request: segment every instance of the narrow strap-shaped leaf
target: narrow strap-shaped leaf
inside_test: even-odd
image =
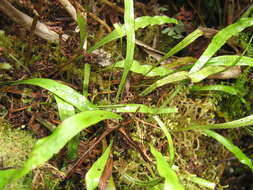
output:
[[[93,104],[86,98],[76,91],[70,87],[61,83],[50,79],[42,78],[33,78],[35,79],[30,79],[19,81],[10,82],[8,83],[16,85],[19,84],[29,84],[39,86],[48,90],[64,100],[77,108],[81,111],[94,110],[98,108]]]
[[[138,186],[147,187],[152,187],[160,183],[161,181],[162,183],[163,178],[159,177],[161,178],[157,178],[149,181],[142,181],[134,178],[126,174],[122,174],[124,178],[125,179],[129,181],[129,182],[134,184]]]
[[[181,92],[182,92],[183,88],[184,88],[184,84],[182,83],[180,83],[180,84],[176,86],[174,92],[170,95],[165,98],[167,99],[165,99],[160,107],[161,108],[163,108],[170,104],[175,97]]]
[[[53,96],[55,97],[58,109],[59,116],[61,121],[63,121],[69,117],[73,116],[75,114],[75,110],[74,108],[71,104],[67,103],[63,100],[57,96]]]
[[[207,71],[208,69],[210,73],[210,70],[212,74],[212,71],[214,74],[217,69],[215,68],[221,68],[219,67],[214,68],[216,69],[212,69],[212,67],[208,66],[204,68],[199,71],[192,74],[190,74],[190,78],[191,78],[193,82],[199,82],[205,78],[206,77],[210,75],[210,74],[205,76],[206,75],[201,75],[203,76],[199,77],[199,73],[202,73]],[[233,61],[235,62],[230,63],[232,66],[237,65],[237,64],[244,55],[248,50],[253,39],[253,35],[252,35],[249,42],[243,52],[242,55],[238,56],[236,60]],[[235,69],[235,72],[238,72],[238,69]],[[232,74],[232,71],[231,72]]]
[[[172,165],[174,161],[175,154],[174,149],[172,137],[167,128],[165,125],[158,116],[155,116],[153,117],[161,128],[167,139],[168,143],[168,150],[170,158],[170,164],[172,167]]]
[[[241,18],[246,17],[250,17],[251,16],[252,18],[253,8],[253,4],[251,5],[250,5],[246,11],[241,15]]]
[[[179,81],[181,81],[185,79],[188,79],[188,72],[184,71],[182,71],[180,72],[174,73],[167,76],[157,81],[144,90],[141,94],[140,92],[140,96],[144,96],[151,92],[157,88],[166,84],[173,83]]]
[[[83,97],[84,95],[87,99],[88,94],[88,90],[90,77],[91,71],[91,65],[87,63],[84,65],[84,73],[83,88]]]
[[[118,99],[122,94],[126,81],[128,74],[133,62],[134,51],[135,45],[135,39],[134,20],[134,5],[133,0],[124,0],[125,10],[124,14],[125,28],[127,39],[127,44],[126,57],[124,67],[123,75],[122,75],[118,90],[116,96],[116,101],[117,103]]]
[[[214,190],[216,186],[216,184],[207,180],[196,176],[197,175],[191,174],[187,174],[189,175],[181,175],[181,177],[183,177],[190,181],[199,185],[203,187],[205,187],[209,189]]]
[[[98,185],[103,172],[107,161],[109,157],[110,152],[112,144],[112,141],[110,144],[102,155],[102,156],[98,158],[98,159],[92,166],[86,174],[85,179],[87,190],[94,190]]]
[[[176,82],[184,80],[189,78],[194,82],[198,82],[204,79],[209,76],[223,71],[228,67],[224,66],[216,66],[208,65],[199,71],[189,75],[188,72],[184,71],[180,71],[169,75],[155,82],[147,88],[141,93],[139,94],[142,96],[146,95],[151,92],[157,88],[167,84]],[[234,57],[230,59],[232,60],[238,57]],[[223,58],[225,58],[224,56]],[[246,57],[245,59],[247,59]],[[248,59],[247,61],[249,61]],[[231,64],[233,64],[232,62]]]
[[[192,82],[199,82],[204,79],[211,75],[221,72],[225,70],[226,70],[227,67],[223,66],[207,66],[205,67],[199,71],[189,75],[190,79],[191,77]]]
[[[74,115],[75,114],[75,110],[73,106],[70,104],[66,102],[60,98],[56,96],[55,97],[57,103],[58,111],[61,121],[63,121],[68,118]],[[69,141],[67,145],[67,156],[69,160],[71,160],[75,159],[78,155],[77,153],[79,144],[79,134],[78,134]]]
[[[225,55],[223,56],[219,56],[212,58],[208,61],[207,65],[218,66],[233,66],[233,63],[238,60],[238,63],[237,61],[236,65],[245,66],[253,66],[253,58],[245,56],[231,55]]]
[[[77,19],[76,21],[78,25],[80,32],[80,48],[82,49],[84,46],[84,44],[87,38],[87,21],[85,16],[81,14],[83,13],[79,12],[81,11],[77,11]]]
[[[236,55],[228,55],[224,56],[219,56],[212,58],[208,61],[206,65],[209,66],[213,66],[209,69],[212,71],[213,71],[217,72],[216,67],[212,67],[215,66],[232,66],[235,61],[237,60],[239,61],[235,64],[237,65],[244,66],[248,66],[252,67],[253,65],[253,58],[244,56],[241,57]],[[174,72],[174,70],[168,68],[163,66],[155,67],[156,68],[152,69],[153,66],[145,64],[141,64],[136,60],[134,60],[134,61],[130,70],[131,71],[140,74],[145,75],[150,69],[151,71],[145,76],[149,77],[160,76],[160,77],[165,76]],[[122,68],[124,68],[124,60],[120,61],[119,61],[114,64],[113,67]],[[205,72],[203,71],[202,71],[200,72]],[[213,74],[213,72],[210,73]],[[206,75],[203,76],[206,77]]]
[[[228,93],[232,95],[238,95],[239,97],[240,93],[240,90],[237,89],[231,86],[221,85],[209,85],[201,86],[195,85],[191,87],[190,90],[197,91],[222,91]]]
[[[28,160],[24,164],[23,168],[15,170],[16,171],[10,170],[0,170],[0,187],[6,186],[6,181],[9,182],[12,180],[22,177],[26,174],[33,169],[49,160],[52,156],[60,151],[65,145],[65,144],[81,131],[86,128],[99,122],[105,119],[120,119],[121,117],[115,113],[104,111],[98,110],[93,111],[87,111],[79,113],[71,117],[66,119],[54,130],[52,134],[48,136],[37,141]],[[11,172],[12,175],[8,176],[6,175]]]
[[[176,19],[167,17],[168,16],[153,16],[155,17],[147,16],[142,16],[144,17],[139,17],[135,19],[135,30],[146,27],[150,25],[154,25],[159,24],[159,25],[168,23],[172,23],[177,24],[178,22]],[[104,45],[114,40],[124,37],[126,34],[125,29],[125,25],[123,25],[118,27],[102,39],[89,49],[88,49],[87,53],[90,53]]]
[[[229,38],[245,29],[245,28],[249,27],[253,25],[253,18],[243,18],[241,19],[235,23],[228,26],[220,31],[216,34],[207,48],[204,52],[191,69],[189,73],[190,74],[194,73],[200,70],[208,61],[226,42]]]
[[[0,190],[3,189],[6,185],[10,183],[12,179],[14,179],[16,174],[18,170],[16,169],[8,169],[6,170],[0,170]]]
[[[104,105],[99,106],[99,108],[109,111],[117,112],[128,113],[136,113],[134,112],[141,113],[158,114],[162,114],[175,113],[177,112],[177,108],[175,107],[167,108],[169,107],[159,108],[155,108],[149,107],[145,105],[141,104],[117,104],[115,105],[108,105],[102,106]]]
[[[151,152],[156,160],[157,169],[160,175],[160,176],[165,178],[164,189],[165,190],[184,190],[184,188],[180,183],[176,173],[171,168],[169,164],[165,159],[160,152],[159,152],[151,145],[150,144]]]
[[[199,30],[201,29],[197,29],[193,31],[193,32],[188,35],[181,41],[168,52],[150,69],[146,74],[145,72],[145,76],[149,74],[149,72],[150,72],[157,66],[165,60],[167,59],[176,53],[180,51],[186,47],[198,38],[203,35],[203,31]]]
[[[230,141],[221,135],[211,130],[203,130],[203,133],[209,136],[210,136],[218,141],[226,147],[229,151],[233,153],[238,160],[243,164],[247,165],[252,171],[253,173],[253,165],[251,159],[244,154],[241,150],[241,149],[236,146]]]
[[[106,190],[116,190],[115,182],[114,181],[112,175],[109,179],[109,180],[105,189]]]
[[[161,63],[162,62],[176,53],[180,51],[186,47],[198,38],[203,35],[203,31],[199,30],[201,29],[197,29],[195,30],[191,33],[188,35],[181,41],[176,45],[168,52],[157,62]]]
[[[139,17],[135,19],[135,30],[137,30],[137,29],[146,27],[150,25],[152,26],[153,25],[158,25],[156,24],[160,25],[168,23],[178,24],[178,21],[176,19],[165,16],[142,16],[144,17]]]
[[[216,124],[200,125],[194,125],[184,128],[173,130],[174,131],[178,131],[195,130],[213,129],[226,129],[242,127],[246,127],[252,125],[253,125],[253,115],[251,115],[240,119],[229,122]]]

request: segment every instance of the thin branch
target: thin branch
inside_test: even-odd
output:
[[[107,0],[100,0],[100,1],[109,6],[116,10],[118,12],[124,14],[124,9],[120,7],[119,7],[113,3]]]
[[[111,32],[111,28],[109,27],[107,23],[104,22],[104,21],[94,14],[90,12],[89,12],[83,8],[83,6],[76,1],[72,1],[73,5],[72,6],[71,1],[67,0],[59,0],[59,1],[64,7],[74,20],[76,21],[77,17],[77,13],[76,9],[77,9],[82,12],[86,14],[94,20],[98,22],[99,23],[104,26],[105,29],[109,32]],[[66,6],[67,5],[69,6]]]

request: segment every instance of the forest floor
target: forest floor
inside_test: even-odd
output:
[[[149,106],[149,108],[139,107],[132,112],[122,111],[117,107],[110,110],[121,113],[122,121],[106,120],[84,130],[80,133],[76,155],[69,155],[66,146],[45,164],[35,169],[22,179],[6,187],[13,190],[26,189],[85,189],[85,176],[93,164],[101,155],[109,143],[113,139],[113,150],[108,160],[98,188],[103,190],[112,175],[115,183],[111,189],[155,189],[152,184],[163,182],[163,178],[159,178],[149,147],[150,142],[169,160],[171,155],[168,150],[170,145],[154,116],[164,108],[176,108],[176,112],[158,114],[160,118],[169,129],[173,140],[175,156],[174,163],[178,168],[177,173],[185,188],[191,190],[212,189],[203,186],[204,182],[194,183],[193,174],[216,185],[215,189],[236,190],[253,189],[252,171],[241,163],[220,143],[197,130],[175,131],[193,125],[209,125],[234,121],[252,114],[252,91],[253,85],[251,66],[239,67],[239,75],[223,78],[219,76],[210,77],[202,81],[200,85],[227,85],[236,87],[243,93],[239,96],[220,91],[194,91],[192,82],[187,80],[171,83],[154,89],[151,93],[141,96],[145,89],[162,77],[146,77],[141,71],[129,72],[121,99],[116,103],[121,105],[134,104]],[[0,83],[0,142],[0,170],[19,167],[29,158],[33,145],[37,140],[50,135],[57,125],[62,123],[61,113],[59,113],[59,104],[52,91],[28,84],[14,85],[7,82],[35,78],[46,78],[60,82],[83,94],[93,104],[106,110],[115,103],[123,69],[111,66],[126,57],[126,38],[112,41],[89,54],[86,50],[124,22],[124,0],[111,1],[107,0],[92,1],[69,0],[85,19],[85,24],[80,19],[75,21],[72,14],[58,1],[11,0],[12,5],[33,19],[28,27],[19,19],[3,10],[5,0],[0,3]],[[211,42],[211,37],[224,28],[236,22],[252,4],[252,0],[247,0],[203,1],[184,0],[176,1],[154,0],[139,0],[134,3],[134,17],[165,15],[178,20],[179,24],[152,25],[135,31],[136,42],[134,59],[144,64],[156,67],[160,58],[196,29],[202,27],[208,34],[202,36],[183,49],[158,65],[164,68],[179,70],[185,66],[189,66],[199,58]],[[249,27],[220,48],[215,55],[243,55],[253,58],[252,27]],[[248,157],[252,158],[252,145],[253,139],[249,130],[237,128],[226,130],[216,130],[239,147]],[[53,40],[37,33],[36,28],[39,22],[44,23],[53,33]],[[85,30],[80,30],[77,26],[85,26]]]

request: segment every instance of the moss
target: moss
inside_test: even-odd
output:
[[[251,39],[252,33],[250,32],[241,32],[236,40],[236,41],[241,48],[244,49],[248,48],[246,54],[248,56],[252,57],[253,55],[253,46],[252,42],[251,44],[247,44],[250,42],[250,37]]]
[[[13,128],[8,122],[1,118],[0,119],[0,153],[1,167],[3,168],[14,167],[14,168],[22,166],[24,162],[28,157],[29,153],[30,153],[35,142],[35,140],[29,132],[19,129],[13,129]],[[10,184],[6,186],[5,190],[23,190],[31,189],[31,187],[32,177],[30,173],[29,175]]]
[[[243,71],[241,75],[237,78],[233,86],[235,88],[239,90],[240,92],[240,96],[230,95],[226,93],[222,92],[217,92],[213,93],[213,97],[216,99],[218,108],[223,115],[227,115],[227,121],[231,121],[232,120],[241,118],[246,116],[252,114],[251,108],[252,106],[252,97],[251,92],[253,87],[252,82],[252,80],[250,76],[252,71],[252,67],[248,67],[243,70]],[[226,85],[231,85],[230,83]]]
[[[224,147],[214,140],[203,135],[198,131],[187,131],[183,132],[172,132],[175,152],[176,152],[176,158],[175,163],[179,168],[179,174],[189,173],[194,174],[200,177],[218,184],[220,183],[219,178],[220,175],[223,171],[217,163],[218,160],[223,160],[226,156],[228,152]],[[186,87],[176,96],[174,98],[170,104],[170,106],[176,106],[180,112],[170,116],[164,116],[163,120],[170,129],[174,129],[183,128],[188,126],[194,123],[197,124],[210,124],[214,123],[216,107],[211,98],[207,97],[190,97],[188,91]],[[197,185],[184,180],[185,185],[186,189],[202,189],[204,188]]]
[[[191,189],[202,190],[206,189],[184,179],[183,175],[190,173],[220,185],[220,177],[223,172],[225,163],[217,164],[220,160],[224,160],[228,156],[229,152],[220,144],[216,141],[203,135],[198,131],[187,131],[183,132],[172,132],[175,154],[175,165],[179,168],[178,173],[186,189]],[[181,91],[175,96],[171,100],[168,106],[176,106],[179,112],[174,114],[165,114],[160,116],[163,121],[169,129],[176,129],[186,127],[193,123],[200,124],[210,124],[215,122],[215,117],[216,107],[211,97],[192,97],[188,91],[187,87],[183,87]],[[117,186],[121,189],[127,189],[131,185],[131,189],[149,189],[147,188],[139,187],[124,178],[125,173],[137,180],[147,181],[151,180],[151,176],[154,180],[158,176],[156,166],[143,161],[143,159],[139,154],[133,153],[133,150],[125,151],[127,148],[122,146],[122,145],[118,143],[114,150],[114,155],[117,155],[118,160],[115,160],[114,165],[118,172],[116,175],[117,181],[116,180]],[[159,127],[153,127],[157,124],[151,119],[139,117],[135,124],[127,129],[131,132],[131,137],[140,144],[141,148],[148,147],[149,143],[153,144],[163,154],[165,158],[169,159],[167,139]],[[163,97],[170,97],[175,91],[175,87],[169,87],[168,94]],[[145,122],[151,124],[145,126]],[[144,122],[137,122],[141,120]]]
[[[35,143],[36,139],[32,135],[32,134],[25,130],[19,129],[15,129],[5,120],[0,117],[0,167],[5,168],[17,168],[22,167],[23,163],[27,160]],[[44,164],[44,165],[36,169],[31,173],[26,176],[7,185],[4,190],[28,190],[32,189],[43,190],[54,189],[56,190],[59,183],[63,178],[64,174],[56,168],[49,164]]]
[[[4,120],[0,118],[0,137],[1,135],[0,142],[0,153],[1,157],[4,161],[4,167],[20,167],[24,161],[28,158],[28,156],[35,142],[35,140],[29,132],[19,129],[13,129],[11,125]]]

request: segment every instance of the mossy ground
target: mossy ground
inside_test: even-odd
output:
[[[21,167],[24,162],[28,157],[30,153],[35,142],[35,138],[32,137],[32,134],[24,130],[20,129],[14,129],[8,122],[1,118],[0,119],[0,152],[1,168],[6,168],[11,167],[16,168]],[[24,190],[31,189],[32,176],[30,175],[6,186],[4,190]]]
[[[0,159],[1,169],[10,168],[17,168],[22,167],[23,163],[28,159],[32,149],[36,141],[32,134],[26,130],[20,129],[16,129],[5,120],[0,117]],[[4,190],[28,190],[35,189],[40,190],[57,189],[56,187],[58,184],[59,180],[62,177],[60,172],[50,164],[46,164],[30,173],[26,176],[13,182],[5,187]]]
[[[220,179],[226,166],[226,162],[221,162],[224,160],[230,155],[229,151],[216,141],[202,134],[198,131],[187,131],[185,132],[172,132],[174,146],[176,154],[175,161],[175,165],[178,166],[178,173],[185,185],[186,189],[206,190],[206,187],[201,187],[187,180],[181,176],[186,176],[190,174],[194,174],[217,184],[217,189],[223,189]],[[161,117],[169,129],[178,129],[186,127],[193,123],[200,124],[211,124],[215,122],[217,108],[211,96],[204,97],[198,96],[193,97],[191,93],[188,91],[185,85],[180,92],[173,98],[169,105],[170,106],[176,106],[180,112],[169,115],[164,115]],[[125,151],[126,147],[117,144],[115,151],[118,158],[114,163],[114,165],[117,170],[116,177],[122,180],[117,181],[117,185],[122,189],[126,189],[130,187],[133,189],[146,189],[148,188],[138,187],[134,181],[129,180],[125,174],[129,175],[137,180],[149,181],[149,177],[155,175],[156,171],[155,167],[146,163],[135,151],[131,150]],[[134,140],[144,147],[148,147],[148,143],[155,145],[158,150],[169,160],[167,139],[159,127],[149,118],[136,117],[135,124],[128,128],[129,129]],[[230,135],[223,134],[233,141],[240,138],[238,131],[231,131]],[[175,90],[176,86],[174,87],[170,87],[169,93],[165,97],[171,96]]]

